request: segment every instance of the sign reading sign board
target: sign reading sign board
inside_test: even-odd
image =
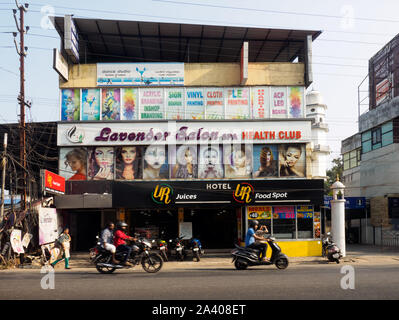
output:
[[[41,170],[42,184],[42,191],[47,192],[55,194],[65,194],[65,178],[49,171],[47,170]]]

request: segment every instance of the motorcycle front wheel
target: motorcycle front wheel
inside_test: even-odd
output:
[[[142,260],[142,266],[145,271],[149,273],[155,273],[159,271],[162,267],[163,263],[162,257],[158,254],[154,253],[152,253],[147,256],[145,256]]]
[[[110,263],[111,257],[112,256],[104,257],[103,256],[98,259],[97,259],[96,263],[96,267],[97,271],[103,274],[109,274],[113,273],[116,269],[117,268],[111,267],[99,266],[98,263]]]

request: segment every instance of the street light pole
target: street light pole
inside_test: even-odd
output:
[[[1,201],[0,220],[0,224],[1,224],[4,218],[4,199],[5,179],[5,172],[7,160],[6,159],[7,140],[8,136],[6,132],[4,135],[4,146],[2,162],[2,178],[1,197]]]

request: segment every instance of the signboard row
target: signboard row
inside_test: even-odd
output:
[[[274,118],[281,119],[305,117],[304,87],[273,87],[264,86],[260,87],[200,87],[196,88],[188,87],[158,88],[99,88],[61,89],[61,112],[60,117],[61,121],[93,121],[104,120],[108,121],[121,120],[148,120],[161,119],[180,120],[184,119],[189,120],[248,119],[263,119]]]

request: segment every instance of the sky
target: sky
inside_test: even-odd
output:
[[[308,88],[308,92],[313,89],[320,92],[327,107],[326,121],[329,126],[328,143],[332,152],[326,165],[331,168],[331,160],[340,156],[341,141],[357,132],[358,126],[358,87],[368,74],[368,60],[399,32],[399,20],[396,15],[399,10],[399,0],[381,0],[377,1],[361,0],[352,1],[332,0],[315,1],[307,0],[299,1],[287,0],[283,1],[227,0],[163,0],[63,1],[39,1],[19,2],[30,4],[24,21],[30,28],[25,38],[25,44],[28,48],[25,64],[26,83],[25,88],[27,99],[32,102],[32,107],[26,109],[26,121],[59,121],[59,98],[58,75],[52,68],[52,49],[60,47],[59,36],[47,19],[49,15],[61,16],[71,14],[78,18],[91,18],[146,21],[270,28],[318,30],[323,32],[313,43],[313,84]],[[19,106],[17,100],[19,92],[19,57],[16,52],[12,32],[17,31],[12,11],[16,6],[15,1],[0,0],[0,123],[14,123],[19,121]],[[367,97],[368,83],[367,78],[361,87],[361,98]],[[367,105],[362,105],[361,114],[367,110]]]

